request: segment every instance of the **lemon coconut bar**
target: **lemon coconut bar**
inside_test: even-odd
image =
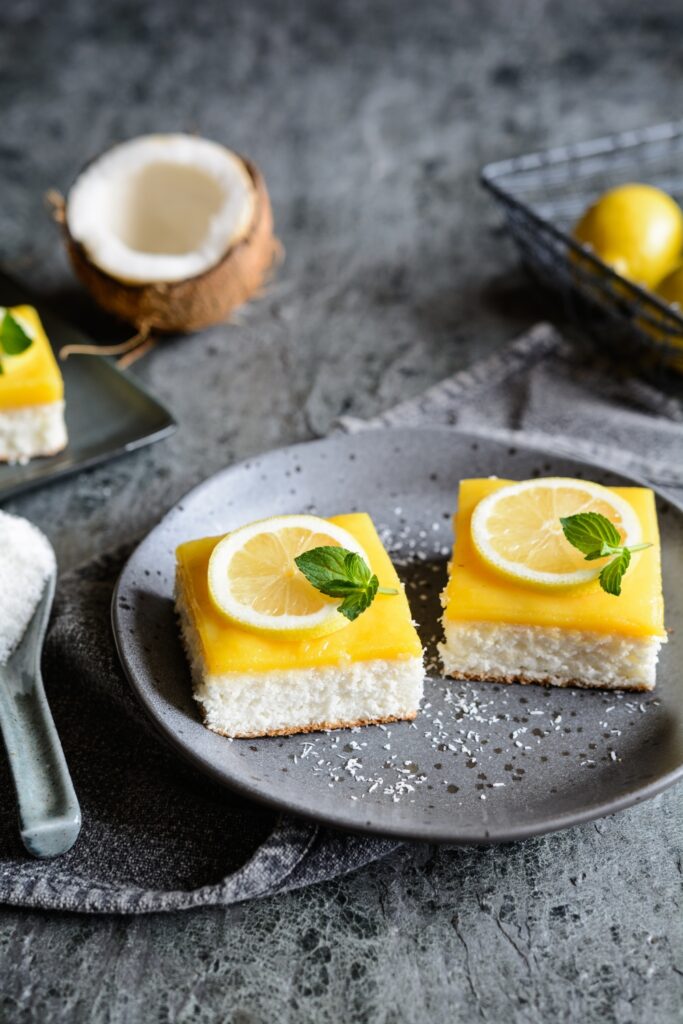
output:
[[[422,650],[402,585],[368,514],[348,514],[328,519],[352,535],[367,555],[371,569],[385,585],[398,589],[398,595],[375,600],[363,614],[338,631],[314,640],[279,639],[245,629],[223,617],[209,595],[208,572],[209,558],[221,537],[209,537],[184,543],[177,550],[176,603],[183,642],[190,662],[194,693],[207,728],[232,738],[290,734],[415,718],[423,692]]]
[[[564,591],[541,591],[502,576],[484,563],[471,538],[471,519],[479,502],[511,481],[492,479],[477,479],[461,481],[457,513],[454,519],[455,540],[448,582],[442,597],[444,640],[439,649],[446,674],[462,678],[509,683],[514,682],[610,689],[651,690],[655,685],[659,649],[666,642],[657,520],[653,493],[646,488],[629,487],[608,489],[628,502],[639,519],[643,538],[654,543],[652,549],[635,556],[624,581],[622,594],[617,598],[603,591],[597,581]]]
[[[30,346],[20,354],[3,359],[0,377],[0,461],[23,463],[36,456],[54,455],[67,445],[67,435],[64,417],[64,390],[62,376],[36,310],[29,306],[16,306],[8,311],[31,340]]]

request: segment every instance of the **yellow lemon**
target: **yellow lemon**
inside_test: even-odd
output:
[[[645,287],[652,288],[672,269],[680,257],[683,246],[683,211],[669,195],[654,187],[642,184],[625,184],[606,192],[586,210],[574,229],[575,239],[593,250],[596,255],[622,276]]]
[[[657,294],[669,304],[676,305],[683,310],[683,264],[678,266],[660,281],[655,290]]]
[[[683,316],[683,263],[670,272],[657,286],[655,292],[663,301],[674,307],[676,313]],[[650,322],[640,318],[639,323],[640,328],[651,336],[654,340],[672,348],[678,348],[683,350],[683,329],[678,334],[668,330],[659,329]],[[683,372],[683,356],[672,358],[669,352],[667,362],[680,372]],[[668,319],[662,318],[662,322],[666,322],[667,326],[673,328],[674,324]]]

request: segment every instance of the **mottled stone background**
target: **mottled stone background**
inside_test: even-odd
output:
[[[148,528],[190,486],[239,457],[325,432],[338,413],[372,414],[478,357],[554,308],[527,284],[476,175],[487,160],[681,116],[683,9],[679,0],[565,2],[536,0],[257,2],[108,0],[5,0],[0,23],[0,226],[0,258],[99,338],[122,337],[121,329],[99,316],[75,285],[40,197],[50,185],[65,189],[83,162],[114,141],[146,131],[184,129],[215,137],[254,157],[266,174],[287,259],[271,289],[233,324],[188,339],[168,340],[134,372],[174,410],[181,427],[170,441],[7,505],[43,527],[55,544],[63,569]],[[679,788],[629,812],[546,839],[477,852],[407,849],[360,875],[240,909],[137,919],[69,917],[11,910],[0,913],[0,1021],[49,1022],[361,1022],[663,1022],[683,1020],[682,817]]]

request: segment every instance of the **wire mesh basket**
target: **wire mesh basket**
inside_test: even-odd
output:
[[[590,251],[572,238],[571,231],[583,212],[604,191],[627,182],[647,183],[662,189],[683,205],[683,120],[493,163],[484,167],[480,177],[485,188],[491,192],[505,216],[508,227],[528,269],[540,282],[561,292],[565,312],[602,351],[609,347],[623,356],[625,348],[638,356],[640,367],[672,378],[672,369],[683,374],[683,313],[679,307],[669,305],[650,291],[620,276]]]

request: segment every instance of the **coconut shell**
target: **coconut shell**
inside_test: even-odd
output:
[[[111,276],[93,264],[83,246],[73,239],[69,231],[67,217],[61,217],[67,251],[76,274],[99,306],[145,332],[190,332],[227,320],[231,312],[260,291],[281,249],[273,231],[272,209],[263,176],[253,163],[241,157],[254,183],[255,197],[253,221],[247,235],[227,251],[218,263],[201,274],[182,281],[144,284],[127,284]]]

